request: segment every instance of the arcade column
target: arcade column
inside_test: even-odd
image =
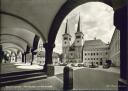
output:
[[[22,55],[22,62],[24,62],[25,56],[23,52]]]
[[[2,45],[0,45],[0,74],[1,72],[1,67],[4,54],[3,50],[2,49]]]
[[[45,71],[46,72],[48,76],[53,76],[54,74],[54,68],[53,64],[52,59],[53,47],[54,49],[55,45],[51,45],[47,43],[45,45],[44,43],[45,53],[45,63],[43,71]]]
[[[119,91],[128,91],[128,35],[127,20],[127,5],[124,6],[115,11],[114,16],[114,24],[116,27],[116,28],[120,30],[120,50],[121,48],[120,55],[120,78],[118,82],[118,85]]]

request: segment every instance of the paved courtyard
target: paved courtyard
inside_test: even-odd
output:
[[[76,90],[94,89],[101,90],[117,90],[118,84],[119,75],[120,73],[119,68],[116,68],[112,67],[109,69],[103,69],[102,67],[96,68],[92,68],[76,67],[72,67],[73,69],[73,89]],[[8,89],[16,90],[20,90],[20,89],[28,91],[28,90],[32,91],[31,90],[62,90],[63,88],[63,72],[64,66],[55,66],[55,76],[49,77],[45,79],[33,81],[27,82],[17,85],[13,87],[10,87],[2,88],[2,90],[10,90]],[[29,70],[33,70],[33,68],[38,69],[42,69],[41,66],[34,65],[30,66],[29,64],[14,64],[10,63],[12,64],[2,64],[2,67],[1,72],[4,73],[19,71]]]

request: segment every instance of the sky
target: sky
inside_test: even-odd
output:
[[[83,4],[77,7],[68,14],[63,21],[60,27],[56,38],[55,45],[56,45],[53,51],[55,52],[62,53],[62,34],[64,34],[65,30],[66,22],[68,18],[68,28],[70,33],[72,37],[71,41],[72,43],[75,39],[75,35],[74,37],[76,31],[79,17],[80,15],[81,23],[81,31],[83,32],[84,36],[84,40],[93,40],[94,38],[98,39],[102,39],[101,40],[106,43],[110,42],[115,29],[115,26],[113,24],[113,17],[114,13],[113,8],[103,3],[99,2],[88,2],[90,3]]]

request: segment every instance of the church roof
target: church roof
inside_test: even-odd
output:
[[[89,46],[94,45],[105,45],[105,44],[102,40],[98,39],[94,39],[96,40],[85,40],[84,45],[88,46],[87,45]]]

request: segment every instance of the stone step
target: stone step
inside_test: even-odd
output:
[[[45,73],[43,72],[38,72],[36,73],[31,73],[27,74],[29,73],[25,74],[27,73],[23,74],[13,75],[9,76],[5,76],[0,78],[0,82],[2,82],[14,80],[26,78],[37,76],[45,75]]]
[[[26,71],[14,72],[2,74],[0,74],[0,78],[3,77],[14,76],[15,75],[28,74],[33,73],[44,72],[41,70],[32,70],[30,71]]]
[[[43,75],[39,76],[29,77],[26,78],[16,79],[5,81],[1,81],[0,84],[1,87],[6,86],[15,85],[26,82],[31,81],[43,79],[46,79],[47,77],[47,75]]]

